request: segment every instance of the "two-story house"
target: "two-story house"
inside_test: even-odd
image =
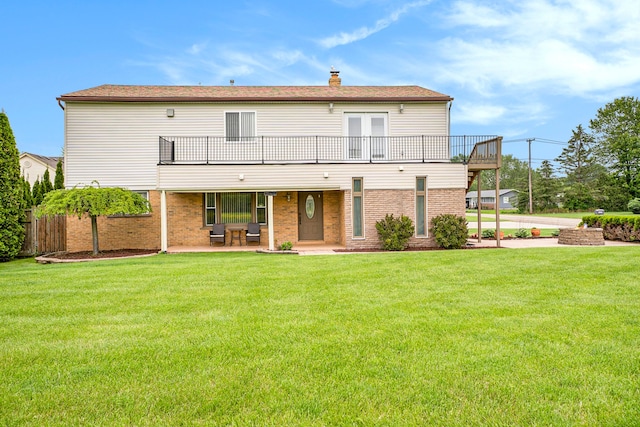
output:
[[[449,117],[452,97],[417,86],[343,86],[337,71],[332,71],[328,86],[132,86],[106,85],[61,95],[58,100],[65,113],[65,173],[67,189],[77,185],[122,186],[149,197],[153,212],[144,216],[99,218],[101,249],[190,247],[209,246],[209,231],[216,222],[232,227],[253,222],[261,223],[261,245],[272,247],[288,240],[295,245],[310,242],[338,245],[348,249],[379,248],[375,223],[389,213],[409,216],[415,224],[415,235],[409,243],[414,247],[435,246],[429,232],[430,218],[443,213],[464,214],[466,189],[478,170],[499,168],[501,137],[491,136],[449,136]],[[88,220],[67,219],[69,251],[91,249],[91,233]]]

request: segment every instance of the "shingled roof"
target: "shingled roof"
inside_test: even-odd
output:
[[[357,102],[444,102],[454,100],[450,96],[418,86],[141,86],[119,85],[103,85],[62,95],[57,100],[67,102],[262,102],[277,101],[284,102],[317,101],[336,102],[340,101]]]

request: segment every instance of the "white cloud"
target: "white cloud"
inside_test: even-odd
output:
[[[519,90],[524,93],[545,89],[548,93],[587,97],[640,82],[640,29],[637,23],[640,18],[640,4],[635,0],[589,0],[571,1],[534,0],[520,3],[493,3],[487,6],[481,1],[457,1],[446,18],[446,23],[456,28],[459,35],[441,40],[439,51],[441,59],[439,66],[441,81],[459,84],[485,96],[491,96],[508,91]]]
[[[505,116],[506,108],[502,106],[486,104],[463,104],[458,106],[457,106],[455,115],[454,115],[456,123],[467,123],[484,125],[489,122],[493,122]]]
[[[193,55],[197,55],[201,53],[207,46],[207,44],[205,43],[194,43],[187,51],[189,54]]]
[[[400,17],[408,12],[412,9],[424,6],[432,2],[430,0],[422,0],[411,3],[409,3],[394,11],[384,18],[378,20],[373,27],[362,27],[351,32],[341,32],[337,35],[332,36],[319,40],[318,43],[323,47],[329,49],[337,46],[349,44],[366,38],[388,27],[397,21]]]

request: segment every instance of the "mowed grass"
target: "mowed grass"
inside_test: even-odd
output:
[[[497,426],[502,425],[640,425],[640,265],[637,247],[507,249],[357,254],[303,257],[241,253],[162,255],[148,258],[75,264],[37,265],[31,259],[0,264],[0,425],[258,425],[262,426],[387,425]]]

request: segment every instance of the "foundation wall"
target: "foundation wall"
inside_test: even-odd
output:
[[[352,238],[353,230],[351,224],[352,206],[351,191],[344,191],[344,198],[345,214],[349,220],[345,220],[345,245],[347,249],[377,249],[381,246],[375,226],[376,222],[382,219],[388,214],[392,214],[396,217],[403,215],[408,216],[415,223],[415,190],[365,190],[363,207],[364,213],[364,238]],[[432,218],[444,213],[448,213],[465,216],[465,189],[429,189],[427,199],[427,228],[430,227]],[[436,247],[434,240],[428,232],[427,237],[412,237],[409,241],[409,247],[420,248]]]

